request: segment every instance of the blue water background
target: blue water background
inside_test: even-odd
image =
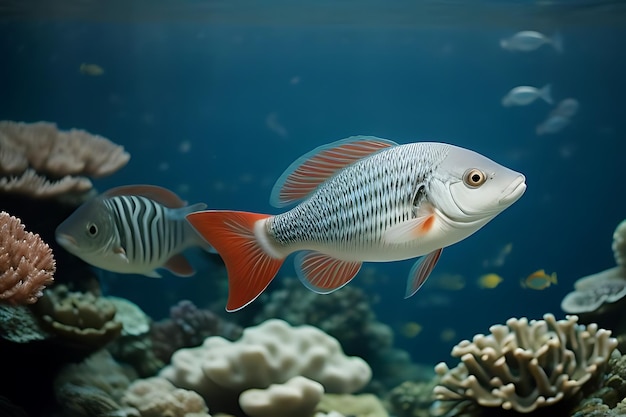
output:
[[[191,22],[121,22],[45,21],[6,21],[0,24],[0,119],[31,122],[41,120],[56,122],[61,129],[82,128],[120,143],[133,155],[130,164],[114,175],[94,182],[99,190],[124,184],[149,183],[171,188],[190,202],[206,201],[208,207],[277,213],[267,200],[274,181],[295,158],[319,145],[357,134],[374,135],[405,143],[415,141],[444,141],[473,149],[527,176],[528,190],[519,201],[470,238],[446,249],[432,277],[414,298],[403,300],[405,281],[411,263],[369,264],[375,268],[374,279],[352,281],[374,296],[378,317],[398,331],[406,322],[418,322],[424,330],[414,339],[397,334],[396,345],[408,349],[417,361],[429,363],[448,359],[451,345],[510,317],[540,318],[547,311],[563,318],[559,303],[577,278],[615,266],[610,247],[613,228],[625,217],[624,168],[626,153],[626,78],[626,30],[617,26],[541,27],[548,35],[560,30],[566,51],[558,55],[549,45],[531,53],[510,53],[499,48],[499,40],[527,27],[508,25],[471,25],[439,27],[411,27],[340,25],[264,26]],[[168,293],[182,294],[200,305],[215,295],[203,293],[203,280],[215,279],[214,264],[197,254],[192,258],[200,273],[194,278],[180,279],[167,274],[161,281],[138,276],[102,276],[109,291],[137,302],[155,318],[164,317],[173,301]],[[526,107],[502,108],[501,97],[516,85],[541,86],[552,82],[555,101],[574,96],[582,105],[572,124],[556,135],[535,136],[534,130],[552,108],[541,100]],[[543,291],[522,289],[519,280],[540,268],[558,272],[559,284]],[[445,291],[436,286],[438,274],[463,274],[468,285],[460,291]],[[474,284],[478,276],[493,271],[505,279],[496,289],[483,289]],[[509,242],[514,248],[502,267],[483,267]],[[106,73],[98,78],[78,72],[82,62],[100,64]],[[457,331],[453,341],[441,341],[440,332],[448,327]],[[276,281],[294,273],[288,260]],[[189,152],[180,152],[182,143],[189,144]]]

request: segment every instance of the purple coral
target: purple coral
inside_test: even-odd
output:
[[[187,347],[193,347],[201,345],[205,338],[212,336],[221,336],[230,340],[238,339],[242,332],[242,328],[230,322],[224,320],[209,310],[199,308],[192,302],[185,299],[170,308],[170,318],[152,324],[150,332],[152,340],[154,352],[157,357],[165,362],[169,362],[172,355],[176,350]]]

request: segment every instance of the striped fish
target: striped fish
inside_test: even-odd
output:
[[[278,207],[300,203],[289,211],[274,216],[247,212],[209,210],[189,214],[188,220],[220,254],[225,262],[229,278],[228,312],[241,309],[254,300],[269,284],[289,254],[297,252],[295,260],[298,277],[310,289],[319,293],[330,293],[347,284],[358,272],[363,262],[387,262],[422,256],[410,271],[406,287],[406,297],[410,297],[423,285],[439,258],[442,248],[465,239],[518,199],[526,189],[525,176],[498,164],[475,152],[444,143],[415,143],[400,145],[388,140],[371,137],[352,137],[316,149],[296,160],[278,180],[272,192],[271,203]]]
[[[206,208],[206,204],[200,203],[189,206],[171,191],[160,187],[148,185],[133,185],[114,188],[83,204],[67,219],[56,228],[56,241],[68,251],[94,266],[114,272],[142,274],[152,277],[161,277],[156,269],[163,268],[179,276],[190,276],[196,273],[181,252],[188,247],[197,245],[209,249],[205,241],[194,231],[185,218],[187,214]]]

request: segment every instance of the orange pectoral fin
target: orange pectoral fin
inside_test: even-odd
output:
[[[395,225],[386,230],[383,236],[384,241],[390,244],[400,244],[409,242],[427,234],[432,228],[435,222],[436,218],[434,213],[429,213],[429,214],[406,221]]]
[[[257,241],[254,232],[255,222],[271,217],[268,215],[246,212],[209,210],[192,213],[186,217],[189,222],[221,256],[225,263],[228,273],[229,293],[226,311],[236,311],[244,307],[256,299],[265,289],[276,275],[284,260],[274,258],[265,253]]]
[[[417,261],[412,268],[409,274],[405,295],[405,299],[414,295],[421,287],[425,282],[436,265],[442,252],[441,248],[431,252]]]
[[[332,292],[344,286],[353,279],[360,269],[362,262],[349,262],[336,259],[322,253],[311,251],[297,253],[295,260],[295,266],[298,277],[305,286],[316,293],[327,294]]]

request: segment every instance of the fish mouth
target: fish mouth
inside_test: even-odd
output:
[[[63,247],[65,248],[72,247],[77,247],[77,243],[76,239],[69,235],[63,234],[61,233],[57,233],[55,237],[57,242]]]
[[[498,201],[499,205],[510,205],[516,201],[522,196],[526,189],[525,176],[520,174],[503,192],[503,197]]]

